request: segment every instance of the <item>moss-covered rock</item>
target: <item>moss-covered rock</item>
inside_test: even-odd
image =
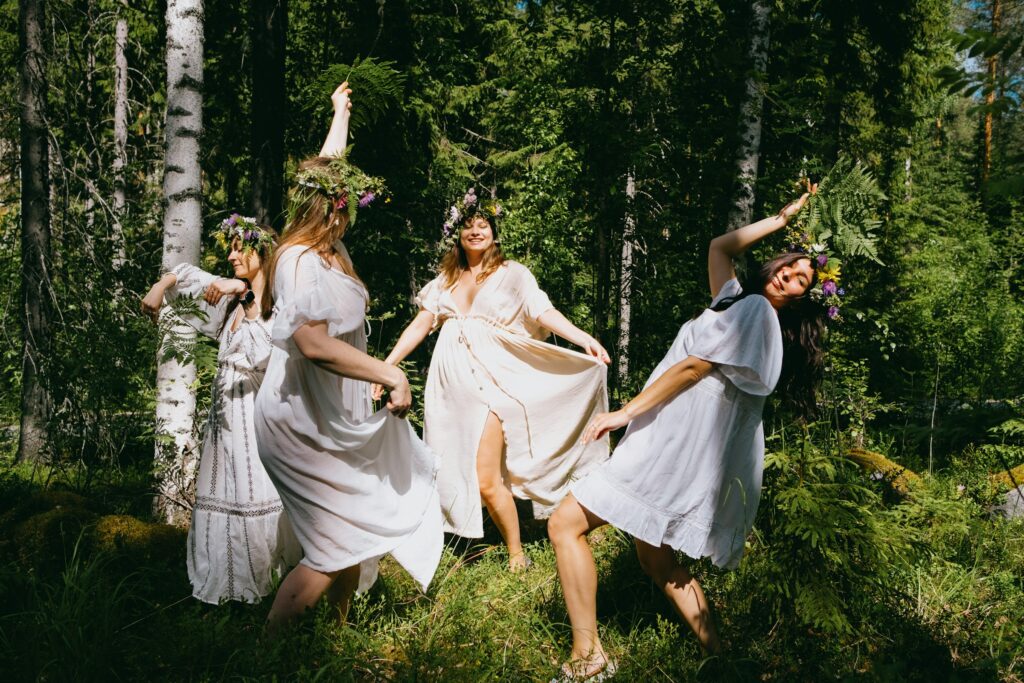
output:
[[[15,557],[24,568],[48,573],[61,571],[77,548],[80,553],[88,550],[89,543],[88,528],[97,516],[91,509],[75,505],[58,505],[50,509],[16,522],[4,529],[3,537],[9,540],[3,550],[5,555]]]
[[[142,564],[154,561],[182,562],[187,534],[185,530],[170,525],[150,523],[128,515],[106,515],[99,518],[92,530],[92,538],[95,550],[118,553]]]

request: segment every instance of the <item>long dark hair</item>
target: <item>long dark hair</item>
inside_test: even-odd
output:
[[[803,296],[792,298],[777,311],[783,340],[783,360],[781,374],[777,385],[784,399],[806,417],[813,416],[816,406],[816,394],[822,378],[824,357],[822,342],[825,326],[826,312],[823,306],[811,299],[809,292],[816,282],[812,281]],[[749,296],[763,296],[764,288],[781,268],[791,265],[802,259],[810,259],[805,253],[793,252],[778,255],[744,277],[741,281],[743,293],[734,297],[727,297],[713,305],[712,310],[724,311],[738,301]]]
[[[448,288],[455,284],[463,271],[469,268],[468,260],[461,242],[461,232],[472,225],[473,221],[482,217],[491,227],[494,242],[483,255],[481,271],[476,281],[481,282],[494,272],[507,260],[499,243],[499,235],[496,221],[492,217],[482,212],[477,212],[466,217],[460,224],[455,237],[455,242],[451,249],[442,259],[439,270],[445,279],[445,287]]]

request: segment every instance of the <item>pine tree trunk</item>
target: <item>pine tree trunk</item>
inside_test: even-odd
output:
[[[128,77],[128,68],[126,52],[128,37],[128,27],[125,13],[127,9],[127,0],[121,0],[122,8],[116,23],[114,51],[115,79],[114,124],[114,140],[115,154],[113,162],[114,189],[113,198],[114,221],[113,226],[114,249],[113,266],[115,270],[120,270],[125,263],[126,251],[121,223],[126,205],[126,181],[125,176],[127,161]]]
[[[162,268],[166,271],[183,262],[197,263],[199,258],[202,218],[201,196],[200,139],[202,131],[203,79],[203,0],[169,0],[166,13],[167,107],[165,128],[166,146],[164,177],[165,214]],[[190,491],[194,479],[196,452],[193,436],[195,397],[192,387],[196,374],[194,365],[183,365],[175,360],[164,360],[158,365],[156,419],[158,439],[156,456],[160,481],[154,512],[170,523],[181,523],[187,520],[192,495]],[[190,327],[177,330],[183,336],[195,333]]]
[[[764,94],[763,83],[768,57],[771,6],[768,0],[751,0],[750,38],[748,53],[750,72],[746,80],[746,92],[740,115],[740,142],[737,154],[736,168],[737,172],[737,189],[729,215],[727,229],[732,230],[751,224],[756,196],[755,186],[758,175]]]
[[[253,51],[251,63],[253,95],[252,101],[251,150],[253,161],[250,208],[252,215],[262,222],[272,224],[279,229],[283,227],[282,212],[282,197],[284,154],[284,135],[286,124],[285,52],[287,23],[287,0],[252,0],[252,43],[260,48]]]
[[[988,91],[985,98],[986,109],[984,119],[982,181],[983,187],[987,187],[991,171],[993,142],[993,109],[996,98],[996,85],[998,69],[998,56],[994,54],[987,59],[988,75]],[[991,34],[993,39],[997,38],[1001,30],[1002,8],[1001,0],[992,0],[991,7]]]
[[[19,4],[20,113],[21,217],[22,224],[21,247],[22,281],[23,345],[20,432],[16,461],[38,462],[43,460],[47,444],[46,431],[50,400],[41,368],[47,350],[49,333],[48,314],[49,269],[51,258],[50,231],[50,186],[48,136],[46,107],[47,85],[45,69],[45,0],[21,0]]]
[[[626,187],[627,205],[624,222],[623,239],[620,263],[619,292],[619,331],[617,343],[617,387],[620,391],[628,380],[629,368],[633,263],[633,257],[636,227],[635,210],[635,172],[631,168],[627,176]]]

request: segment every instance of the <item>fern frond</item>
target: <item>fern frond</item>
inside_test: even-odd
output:
[[[858,161],[851,161],[845,157],[841,157],[819,184],[818,193],[809,199],[805,220],[805,229],[816,241],[829,241],[837,251],[845,256],[861,256],[881,264],[877,251],[877,231],[881,224],[877,217],[878,205],[886,198],[870,170]]]
[[[353,91],[353,98],[356,103],[352,109],[351,125],[353,129],[372,125],[390,109],[400,103],[404,93],[405,75],[395,69],[393,61],[379,61],[372,58],[358,59],[351,65],[335,64],[327,67],[311,84],[304,95],[304,101],[308,103],[311,113],[319,118],[329,118],[332,112],[331,95],[342,82],[347,79]]]

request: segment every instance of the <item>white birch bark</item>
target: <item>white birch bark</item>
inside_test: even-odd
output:
[[[202,132],[203,76],[203,0],[168,0],[166,15],[167,108],[165,127],[166,149],[164,175],[165,216],[162,267],[165,272],[182,262],[197,263],[200,255],[201,221],[201,200],[200,137]],[[156,420],[159,490],[155,505],[157,514],[170,523],[183,523],[188,517],[197,456],[193,434],[195,394],[192,386],[196,377],[194,364],[183,365],[175,360],[165,360],[158,364]],[[183,336],[196,334],[191,328],[183,327],[176,332]]]
[[[620,264],[620,288],[619,331],[617,343],[617,387],[621,388],[627,382],[629,373],[629,364],[633,259],[636,226],[635,211],[635,181],[634,172],[632,168],[627,175],[626,188],[627,199]]]
[[[120,270],[125,262],[126,254],[121,221],[126,205],[126,188],[125,171],[127,163],[128,71],[126,51],[128,36],[128,25],[124,14],[127,9],[127,0],[121,0],[122,8],[117,20],[115,30],[114,58],[115,74],[114,129],[114,140],[115,154],[113,162],[114,187],[113,200],[114,219],[113,224],[114,251],[113,264],[114,270]]]
[[[728,217],[727,230],[733,230],[752,223],[756,195],[755,185],[758,175],[764,94],[762,82],[767,68],[771,6],[769,0],[751,0],[750,40],[748,54],[750,72],[746,80],[746,90],[740,118],[740,142],[737,154],[737,191]]]

